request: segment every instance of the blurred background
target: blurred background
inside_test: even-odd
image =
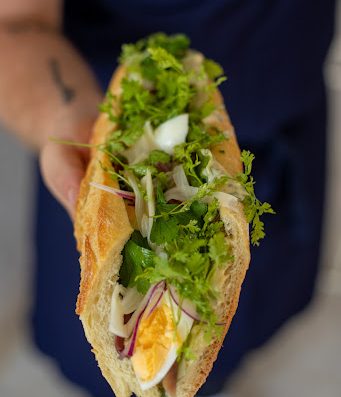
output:
[[[325,215],[322,263],[319,283],[314,300],[304,312],[287,323],[265,347],[251,354],[233,378],[227,395],[235,397],[284,397],[289,396],[312,397],[341,397],[341,136],[340,132],[341,120],[341,6],[337,16],[338,22],[334,41],[325,66],[325,74],[328,91],[329,108],[328,183]],[[60,375],[58,370],[50,360],[40,354],[33,346],[27,322],[30,310],[31,266],[34,260],[32,249],[32,195],[35,182],[32,155],[16,143],[13,138],[1,132],[0,142],[0,297],[0,397],[35,397],[39,396],[60,397],[87,397],[86,393],[70,384]]]

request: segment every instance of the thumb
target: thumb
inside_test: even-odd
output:
[[[68,212],[72,219],[73,219],[81,181],[84,175],[86,164],[87,151],[85,150],[74,147],[61,145],[49,142],[43,148],[40,155],[40,165],[44,182],[57,200],[59,200]]]

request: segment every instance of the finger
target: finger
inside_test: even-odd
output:
[[[40,164],[43,178],[45,183],[57,200],[59,200],[66,209],[73,219],[77,199],[79,191],[80,183],[84,175],[86,164],[86,152],[77,148],[68,146],[58,145],[51,142],[46,145],[41,152],[40,159]]]

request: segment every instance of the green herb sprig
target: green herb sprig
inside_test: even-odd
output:
[[[263,203],[256,197],[254,189],[255,182],[251,174],[252,170],[252,164],[255,158],[254,154],[246,150],[242,150],[241,159],[244,165],[244,172],[237,176],[236,179],[244,188],[247,194],[243,201],[245,215],[247,220],[251,225],[251,241],[254,246],[259,246],[260,240],[265,237],[264,222],[259,218],[264,214],[276,214],[269,203],[265,202]]]

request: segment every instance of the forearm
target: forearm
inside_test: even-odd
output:
[[[68,41],[59,33],[56,27],[38,23],[18,22],[14,23],[8,22],[0,24],[0,123],[6,126],[23,140],[36,148],[41,148],[51,135],[71,139],[75,138],[74,132],[83,125],[88,127],[88,123],[94,118],[97,112],[97,105],[101,98],[101,94],[94,77],[84,60]]]

